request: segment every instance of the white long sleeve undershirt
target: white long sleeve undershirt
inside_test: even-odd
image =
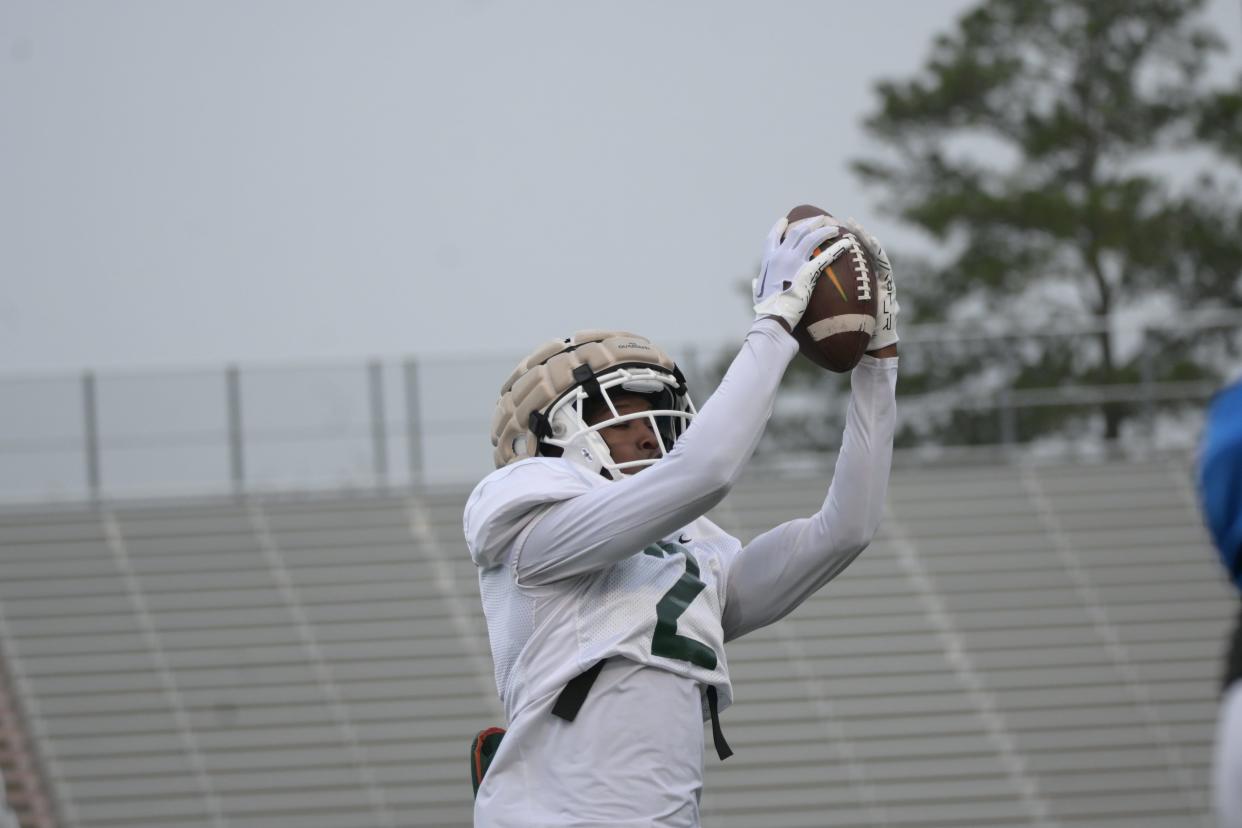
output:
[[[809,518],[788,521],[760,535],[744,547],[729,571],[723,620],[726,642],[781,619],[843,570],[868,546],[881,521],[888,487],[896,413],[895,406],[896,358],[880,360],[864,356],[851,375],[851,392],[842,444],[822,509]]]

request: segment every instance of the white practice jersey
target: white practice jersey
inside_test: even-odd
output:
[[[717,390],[667,457],[635,475],[614,482],[560,458],[533,458],[496,470],[477,486],[466,505],[464,525],[467,543],[477,568],[499,689],[509,728],[476,795],[475,826],[620,826],[697,826],[702,774],[706,687],[716,687],[721,710],[733,699],[723,643],[782,617],[844,568],[869,543],[883,508],[891,458],[896,360],[864,359],[853,373],[846,429],[833,483],[818,514],[777,526],[744,546],[703,516],[724,497],[753,451],[768,418],[779,381],[798,345],[773,319],[754,324],[739,354]],[[604,658],[608,659],[574,722],[550,714],[564,684]]]
[[[605,657],[617,656],[662,669],[718,689],[721,710],[731,699],[722,625],[725,572],[742,545],[706,518],[700,518],[611,565],[546,584],[525,584],[513,568],[475,557],[496,670],[496,682],[511,721],[525,703],[555,690]],[[474,526],[516,537],[510,563],[520,557],[524,530],[534,525],[552,494],[563,500],[611,485],[611,481],[579,465],[557,458],[530,458],[498,470],[478,485],[467,507],[467,532]],[[536,508],[522,506],[536,499]]]

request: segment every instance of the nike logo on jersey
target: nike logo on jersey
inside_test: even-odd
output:
[[[678,542],[682,544],[687,544],[691,542],[691,539],[683,534],[679,537]]]

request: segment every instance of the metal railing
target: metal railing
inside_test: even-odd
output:
[[[343,489],[468,483],[491,470],[491,452],[487,437],[496,387],[520,356],[510,355],[360,361],[342,364],[226,367],[213,370],[84,373],[72,376],[0,378],[0,500],[45,501],[320,488]],[[1126,441],[1190,443],[1196,428],[1194,414],[1218,387],[1210,380],[1160,382],[1146,368],[1139,383],[1016,388],[995,382],[949,392],[902,393],[900,410],[907,444],[928,449],[951,448],[954,441],[918,437],[913,426],[947,416],[970,419],[960,444],[1014,447],[1036,443],[1023,423],[1041,411],[1072,408],[1087,412],[1109,403],[1138,408]],[[1104,327],[1088,327],[962,335],[959,329],[911,327],[903,336],[903,361],[932,358],[941,348],[988,348],[1046,338],[1098,338]],[[700,405],[715,386],[732,345],[676,349]],[[774,422],[808,411],[842,408],[831,401],[846,388],[842,377],[824,374],[821,386],[783,391]],[[1179,320],[1179,331],[1242,331],[1242,315],[1232,312]],[[1150,326],[1129,332],[1133,348],[1144,354],[1170,329]],[[721,355],[712,368],[699,355],[713,352]]]

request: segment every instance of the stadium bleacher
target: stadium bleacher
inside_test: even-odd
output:
[[[787,619],[729,645],[737,701],[722,718],[736,755],[724,764],[709,756],[703,811],[708,826],[1060,826],[1064,828],[1211,826],[1207,795],[1219,652],[1236,601],[1220,577],[1200,524],[1185,456],[1143,461],[908,467],[894,471],[889,513],[875,542],[852,567]],[[478,728],[502,723],[474,572],[460,535],[464,488],[345,494],[293,494],[13,508],[0,512],[0,617],[12,679],[64,825],[283,828],[470,825],[467,742]],[[786,476],[762,485],[745,479],[712,517],[742,538],[819,507],[824,482]]]

